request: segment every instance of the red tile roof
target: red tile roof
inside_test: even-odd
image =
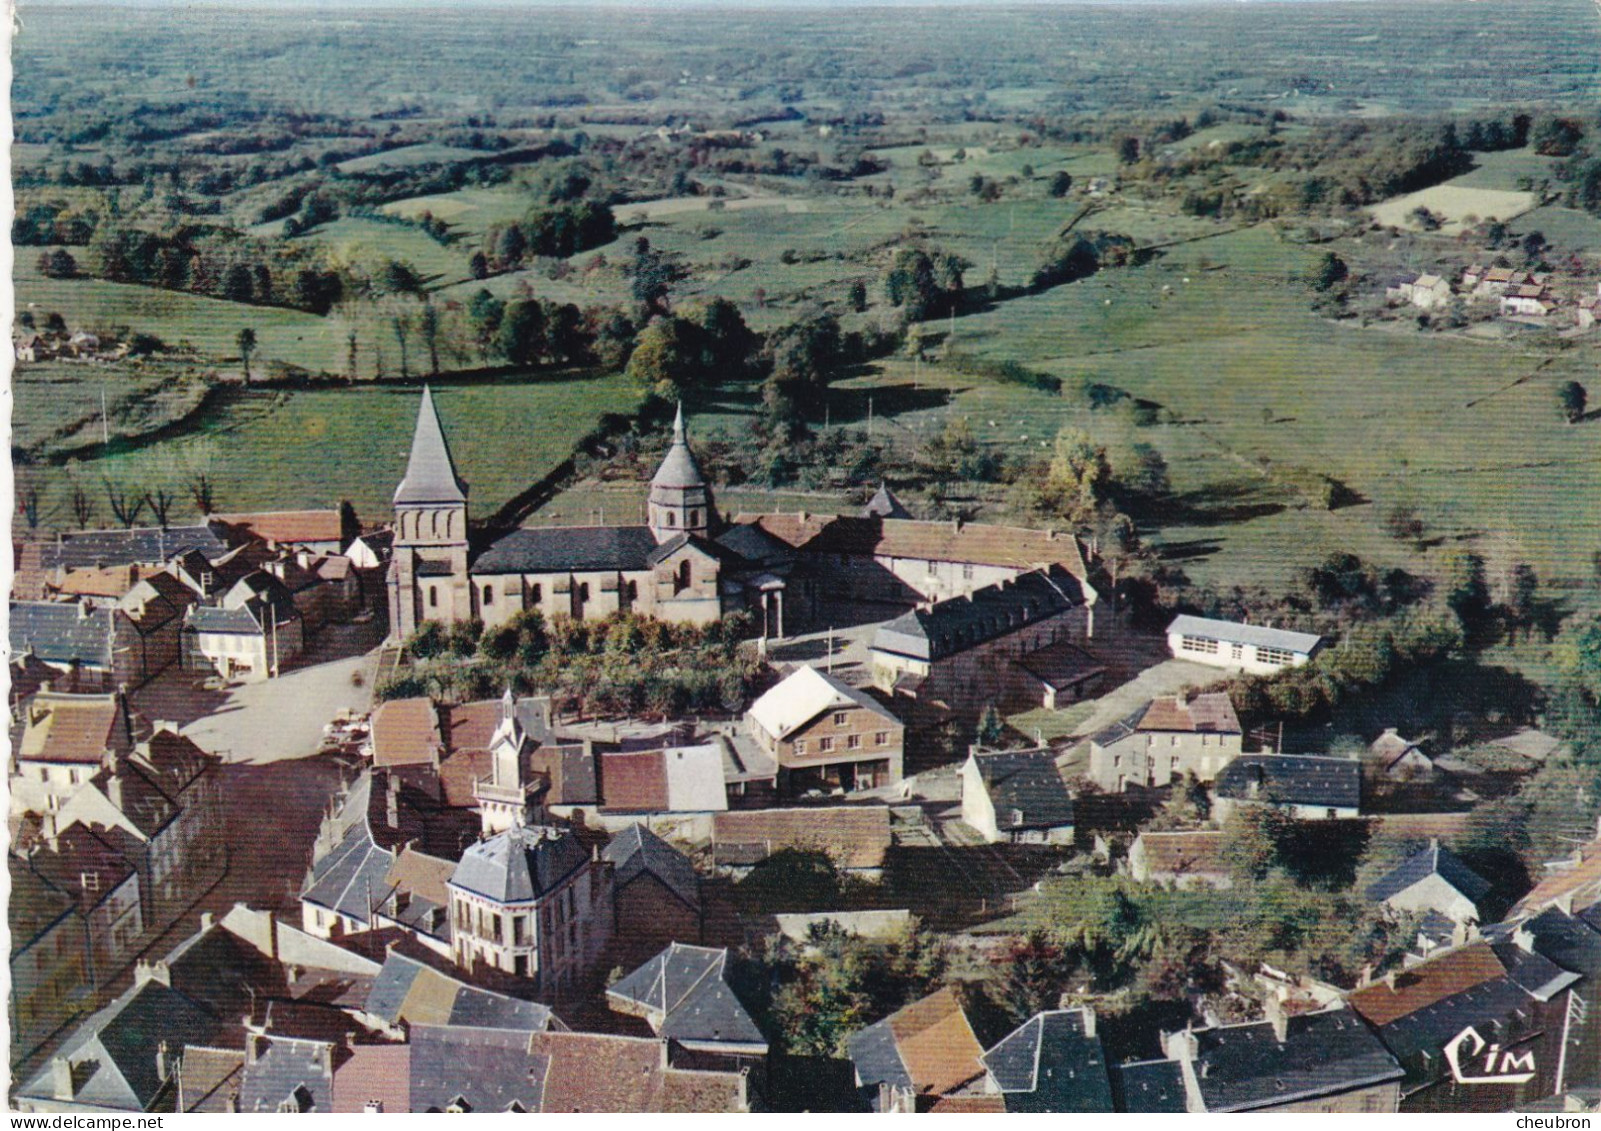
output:
[[[343,532],[339,511],[335,509],[222,514],[211,516],[230,525],[242,527],[250,534],[270,543],[283,544],[318,542],[341,543]]]
[[[336,1113],[363,1113],[368,1102],[379,1101],[382,1113],[409,1112],[411,1108],[410,1093],[410,1046],[401,1045],[357,1045],[349,1050],[349,1057],[336,1070],[333,1077],[332,1110]]]
[[[436,763],[442,752],[442,743],[437,712],[432,702],[425,697],[386,701],[372,716],[371,737],[375,764],[379,766],[399,766]]]
[[[902,1061],[918,1093],[942,1094],[952,1091],[984,1074],[986,1069],[980,1059],[984,1051],[973,1031],[960,1001],[952,989],[945,987],[933,994],[902,1008],[887,1019]]]
[[[1535,912],[1572,898],[1572,912],[1582,911],[1601,899],[1601,835],[1577,850],[1575,862],[1561,866],[1543,879],[1518,902],[1517,910]]]
[[[1449,951],[1418,965],[1395,974],[1393,988],[1384,980],[1350,994],[1349,1005],[1374,1026],[1383,1026],[1476,986],[1505,976],[1506,971],[1488,943],[1478,943]]]
[[[18,756],[20,760],[61,764],[100,764],[107,750],[116,746],[116,731],[123,723],[123,709],[115,697],[110,695],[60,696],[40,694],[34,699]]]
[[[670,800],[664,751],[656,750],[634,753],[608,753],[602,756],[601,775],[603,794],[603,808],[622,811],[666,811],[670,805]]]
[[[713,815],[713,846],[723,856],[728,849],[750,848],[750,864],[785,849],[826,852],[845,868],[880,869],[893,840],[887,806],[836,806],[725,812]]]
[[[1212,733],[1241,734],[1240,724],[1228,694],[1219,692],[1197,695],[1187,701],[1182,695],[1158,698],[1151,701],[1135,728],[1140,731],[1181,732],[1203,731]]]

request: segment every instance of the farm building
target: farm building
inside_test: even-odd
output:
[[[802,666],[756,700],[745,715],[745,729],[762,751],[777,761],[779,788],[789,796],[814,788],[854,790],[895,784],[902,778],[905,727],[898,718],[870,695],[812,667]]]
[[[1312,820],[1354,818],[1360,815],[1361,795],[1361,764],[1357,760],[1322,756],[1258,754],[1243,754],[1230,763],[1214,782],[1212,817],[1223,823],[1234,810],[1244,805],[1265,805],[1284,810],[1299,819]]]
[[[1167,632],[1170,652],[1174,657],[1221,668],[1256,674],[1272,674],[1284,668],[1304,664],[1317,654],[1323,644],[1321,636],[1261,626],[1180,614],[1169,626]]]
[[[1200,781],[1212,781],[1242,750],[1243,732],[1230,700],[1226,693],[1186,694],[1151,700],[1120,721],[1092,736],[1089,777],[1102,789],[1114,793],[1133,787],[1161,788],[1192,774]]]
[[[1233,877],[1224,857],[1225,835],[1222,831],[1201,830],[1195,831],[1145,832],[1136,838],[1129,850],[1128,860],[1131,878],[1140,883],[1154,883],[1178,888],[1207,887],[1226,889],[1233,886]]]
[[[1524,284],[1510,288],[1500,296],[1500,311],[1502,315],[1530,318],[1546,318],[1560,306],[1555,297],[1545,286],[1538,284]]]
[[[774,854],[785,851],[824,853],[841,869],[870,878],[881,875],[886,856],[893,842],[888,806],[835,806],[824,808],[800,808],[735,811],[715,814],[712,823],[713,856],[717,866],[740,875]]]
[[[1458,924],[1478,923],[1483,917],[1482,907],[1492,885],[1453,853],[1433,840],[1428,848],[1407,858],[1368,887],[1365,894],[1369,901],[1382,903],[1401,912],[1435,912]]]
[[[1016,844],[1072,844],[1074,837],[1074,802],[1058,769],[1052,752],[1047,748],[1019,751],[982,751],[974,747],[962,769],[962,819],[992,844],[1007,841]]]
[[[1402,737],[1394,727],[1387,729],[1366,748],[1365,760],[1374,772],[1395,779],[1405,779],[1428,776],[1434,772],[1434,763],[1423,751],[1418,743]]]

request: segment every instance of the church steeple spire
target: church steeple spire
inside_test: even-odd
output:
[[[709,487],[687,442],[681,401],[675,416],[672,444],[651,482],[649,497],[650,525],[658,541],[664,541],[681,533],[707,535],[715,521]]]
[[[467,486],[457,474],[429,386],[424,386],[406,472],[394,495],[394,504],[465,503],[467,498]]]

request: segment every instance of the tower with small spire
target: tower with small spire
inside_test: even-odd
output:
[[[648,503],[650,529],[658,542],[665,542],[680,534],[707,536],[712,533],[717,521],[710,489],[687,443],[681,402],[675,417],[672,444],[651,482]]]
[[[501,716],[490,742],[491,772],[489,777],[474,782],[474,798],[479,810],[483,835],[491,836],[511,828],[530,825],[536,808],[537,794],[545,784],[530,771],[528,753],[537,744],[522,726],[517,717],[515,699],[509,686],[501,700]]]
[[[451,623],[472,618],[471,591],[468,579],[468,486],[457,474],[429,386],[424,386],[406,472],[393,497],[395,520],[393,554],[388,577],[391,632],[400,640],[408,636],[426,619]]]

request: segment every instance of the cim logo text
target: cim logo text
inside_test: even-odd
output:
[[[1466,1085],[1521,1084],[1533,1079],[1536,1073],[1535,1058],[1532,1050],[1520,1054],[1504,1049],[1497,1043],[1487,1043],[1474,1027],[1469,1026],[1452,1039],[1443,1049],[1455,1082]]]

